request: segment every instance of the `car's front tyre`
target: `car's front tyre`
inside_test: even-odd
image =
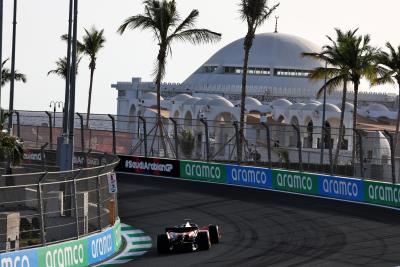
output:
[[[170,249],[171,245],[167,234],[161,234],[157,236],[157,250],[159,254],[164,254],[170,252]]]
[[[211,246],[210,238],[209,233],[208,231],[201,231],[203,232],[199,232],[196,238],[196,242],[199,250],[209,250]]]
[[[215,244],[219,243],[220,239],[220,234],[218,225],[209,225],[208,229],[209,231],[210,240],[212,244]]]

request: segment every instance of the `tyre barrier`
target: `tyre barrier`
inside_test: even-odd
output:
[[[101,232],[84,237],[79,239],[31,249],[24,249],[12,252],[4,253],[0,254],[0,267],[77,267],[90,266],[102,262],[119,252],[122,243],[121,234],[121,224],[119,218],[112,227],[108,227]]]
[[[396,208],[400,207],[400,185],[390,183],[333,176],[304,172],[299,172],[280,169],[274,169],[226,164],[201,162],[197,161],[179,160],[133,156],[119,155],[120,161],[115,170],[116,172],[133,173],[157,176],[161,176],[189,180],[232,185],[271,190],[281,191],[327,198],[345,201],[355,202],[392,208]]]

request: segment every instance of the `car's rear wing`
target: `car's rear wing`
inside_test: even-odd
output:
[[[169,227],[164,230],[167,232],[173,232],[180,233],[189,232],[193,231],[198,230],[198,227]]]

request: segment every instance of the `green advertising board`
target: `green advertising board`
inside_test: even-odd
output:
[[[121,230],[121,224],[119,218],[115,223],[113,229],[113,233],[115,245],[115,250],[116,252],[119,251],[120,248],[122,243]]]
[[[39,266],[46,267],[66,267],[70,266],[79,267],[88,266],[88,260],[87,239],[82,239],[44,247],[40,248],[38,252],[38,256]]]
[[[181,178],[192,180],[205,181],[219,183],[227,183],[226,166],[222,164],[215,164],[200,162],[184,161],[180,161],[180,172]]]
[[[312,174],[300,172],[295,172],[280,170],[273,170],[272,175],[273,189],[300,193],[317,195],[318,181],[317,176]]]
[[[365,201],[369,203],[378,204],[386,206],[400,207],[400,185],[378,182],[368,181],[364,181],[365,191]]]

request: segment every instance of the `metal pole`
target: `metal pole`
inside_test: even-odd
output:
[[[71,46],[72,40],[71,35],[72,35],[73,13],[73,4],[74,6],[73,0],[70,0],[69,7],[69,13],[68,30],[68,34],[67,55],[67,66],[66,81],[64,105],[63,124],[63,135],[66,137],[68,133],[68,128],[69,108],[69,92],[70,88],[71,70]]]
[[[43,207],[43,199],[41,185],[42,181],[43,181],[47,174],[47,171],[40,179],[38,183],[38,191],[37,189],[39,204],[40,221],[41,235],[41,242],[43,246],[46,244],[45,233],[45,227]]]
[[[74,0],[74,11],[73,32],[72,53],[71,57],[72,61],[71,74],[70,94],[69,125],[69,150],[68,157],[70,166],[69,167],[71,171],[73,168],[74,143],[74,130],[75,98],[76,80],[77,46],[77,29],[78,7],[78,0]]]
[[[80,169],[74,177],[73,180],[74,199],[75,213],[75,214],[77,237],[78,240],[79,238],[79,218],[78,205],[77,194],[76,177],[78,177],[81,171]]]
[[[271,142],[270,133],[270,129],[268,125],[268,124],[263,122],[262,125],[266,128],[267,142],[267,146],[268,160],[269,168],[272,168],[272,164],[271,151]]]
[[[114,116],[113,116],[110,114],[108,114],[108,117],[111,119],[112,123],[112,136],[113,146],[112,148],[113,154],[116,154],[116,139],[115,124],[115,120]]]
[[[205,127],[205,131],[206,145],[206,160],[208,163],[209,159],[209,139],[208,124],[206,120],[202,119],[200,119],[201,120],[199,121],[203,123]]]
[[[302,160],[302,154],[301,141],[300,130],[298,126],[294,124],[292,124],[292,126],[295,130],[297,134],[297,143],[299,164],[299,170],[302,171],[303,171]]]
[[[20,137],[21,137],[20,126],[20,113],[18,111],[14,111],[15,115],[16,113],[17,121],[17,136]]]
[[[395,164],[395,158],[394,143],[394,139],[393,135],[386,130],[384,130],[384,132],[387,136],[389,138],[389,142],[391,150],[391,165],[392,182],[393,184],[396,183]]]
[[[16,22],[17,12],[17,0],[14,0],[13,21],[13,27],[12,46],[11,67],[10,87],[9,104],[9,112],[12,113],[14,108],[14,94],[15,74],[15,60],[16,40],[16,28],[17,20]],[[9,116],[8,129],[8,131],[11,135],[12,129],[12,116]]]
[[[53,147],[53,141],[52,126],[52,120],[51,116],[52,117],[50,112],[46,111],[44,112],[48,115],[49,119],[49,137],[50,149],[54,148]]]
[[[360,175],[364,180],[364,176],[363,159],[362,142],[362,136],[359,130],[357,129],[353,129],[358,139],[358,145],[356,142],[356,146],[358,146],[359,151],[360,169]],[[354,148],[352,149],[358,149],[356,148],[358,147]]]
[[[143,123],[144,139],[144,143],[145,157],[147,157],[147,129],[146,122],[145,118],[144,118],[141,116],[139,116],[139,118]]]
[[[99,228],[97,229],[101,230],[102,229],[101,212],[101,184],[100,173],[104,170],[106,166],[105,166],[98,172],[97,177],[96,185],[97,187],[97,208],[98,224]]]
[[[83,154],[84,152],[84,126],[83,117],[80,113],[76,113],[77,115],[80,119],[80,124],[81,140],[81,150]]]
[[[1,90],[2,72],[2,61],[3,63],[2,54],[2,49],[3,39],[2,40],[3,33],[3,0],[0,0],[0,110],[1,108]]]
[[[41,158],[43,171],[45,170],[46,162],[46,157],[44,151],[45,148],[47,147],[48,143],[46,143],[40,147],[41,154]]]
[[[176,159],[179,159],[179,143],[177,127],[177,123],[175,119],[173,118],[168,118],[172,121],[174,128],[175,144],[175,151]]]
[[[234,120],[233,125],[235,129],[235,138],[236,144],[237,150],[236,148],[237,156],[237,163],[239,166],[241,162],[240,159],[241,159],[240,155],[241,151],[239,147],[240,145],[240,139],[238,126],[238,122]]]
[[[323,98],[323,103],[322,120],[321,139],[321,147],[320,164],[321,168],[323,168],[324,160],[324,150],[325,146],[324,142],[325,126],[326,108],[326,90],[327,76],[325,71],[324,83]],[[325,61],[325,69],[327,69],[327,61]]]

